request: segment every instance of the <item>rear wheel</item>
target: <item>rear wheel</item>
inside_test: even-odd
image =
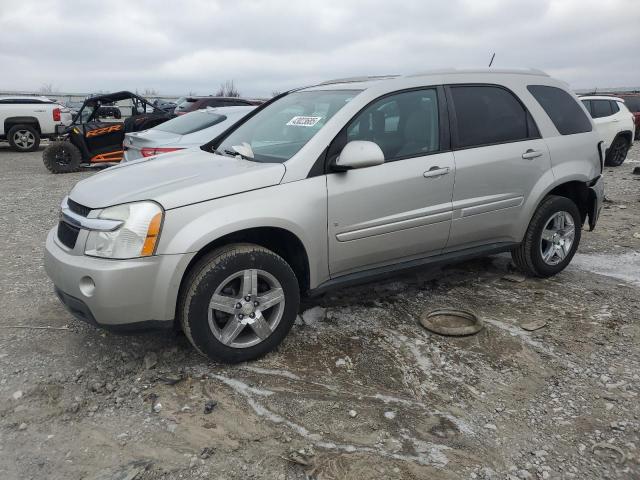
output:
[[[33,127],[29,125],[16,125],[11,128],[8,133],[8,141],[13,149],[22,152],[29,152],[34,151],[39,147],[40,141],[40,136],[38,131]]]
[[[296,276],[286,261],[268,249],[253,244],[237,244],[221,248],[205,256],[189,271],[178,307],[178,318],[187,337],[198,351],[211,359],[226,363],[235,363],[255,359],[273,350],[280,344],[291,328],[298,312],[299,302],[299,288]]]
[[[550,195],[543,200],[534,214],[522,243],[511,252],[514,263],[523,272],[531,276],[546,277],[554,275],[561,271],[569,264],[577,249],[581,238],[581,218],[579,210],[573,201],[565,197]]]
[[[82,160],[82,155],[79,149],[74,145],[67,141],[57,141],[52,143],[43,151],[43,160],[44,164],[49,171],[55,174],[76,172],[80,170],[80,164]]]
[[[629,148],[629,143],[624,137],[618,136],[614,140],[608,151],[606,156],[605,163],[608,166],[616,167],[622,165],[626,158]]]

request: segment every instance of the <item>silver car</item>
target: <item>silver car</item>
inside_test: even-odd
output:
[[[300,297],[399,271],[510,250],[516,265],[528,275],[546,277],[564,270],[577,250],[583,225],[595,227],[603,197],[603,146],[585,109],[564,84],[536,70],[449,70],[404,76],[346,79],[288,92],[273,98],[215,140],[200,148],[160,156],[157,160],[113,167],[78,183],[63,201],[60,223],[47,235],[45,265],[59,298],[76,317],[99,326],[120,329],[180,326],[197,350],[215,360],[231,363],[254,359],[274,349],[287,335],[298,313]]]
[[[179,116],[148,130],[126,134],[123,142],[124,154],[123,162],[135,160],[202,145],[215,138],[256,108],[252,106],[234,106],[230,107],[207,108]]]

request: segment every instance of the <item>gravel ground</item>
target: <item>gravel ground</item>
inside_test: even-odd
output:
[[[40,152],[19,155],[0,145],[0,291],[0,479],[190,479],[194,478],[325,479],[475,479],[567,479],[640,478],[640,329],[640,176],[630,173],[640,162],[638,147],[622,167],[606,170],[607,202],[596,232],[585,232],[579,253],[567,271],[547,280],[504,278],[510,269],[509,256],[499,255],[436,271],[414,273],[367,286],[342,290],[308,302],[304,313],[280,349],[259,361],[233,367],[211,364],[196,354],[182,335],[172,333],[119,336],[92,328],[73,319],[55,299],[41,262],[46,231],[55,224],[60,200],[73,184],[93,172],[53,176],[44,169]],[[468,338],[450,338],[429,334],[416,323],[422,311],[443,306],[473,308],[486,322],[485,330]],[[546,325],[531,332],[521,327],[536,320]]]

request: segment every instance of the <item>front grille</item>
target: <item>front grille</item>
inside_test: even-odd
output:
[[[62,244],[71,249],[75,248],[75,244],[79,233],[79,229],[72,226],[60,220],[57,231],[58,238]]]
[[[74,201],[70,199],[67,200],[68,207],[71,211],[77,214],[82,216],[87,217],[91,209],[82,205],[81,205]]]

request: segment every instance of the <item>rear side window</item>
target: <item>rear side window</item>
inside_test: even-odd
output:
[[[518,141],[530,138],[538,138],[539,134],[533,120],[519,100],[509,90],[496,86],[477,86],[451,86],[450,90],[455,112],[455,123],[457,134],[456,148],[462,148]]]
[[[588,132],[592,131],[592,124],[584,112],[579,106],[576,100],[568,93],[560,88],[541,85],[530,85],[526,87],[536,100],[541,106],[550,118],[558,131],[562,135],[568,135]]]
[[[155,127],[155,129],[179,135],[183,135],[190,134],[223,122],[228,117],[216,113],[196,111],[176,117]]]
[[[613,114],[611,104],[612,102],[608,100],[591,100],[592,106],[592,118],[601,118],[609,116]]]

